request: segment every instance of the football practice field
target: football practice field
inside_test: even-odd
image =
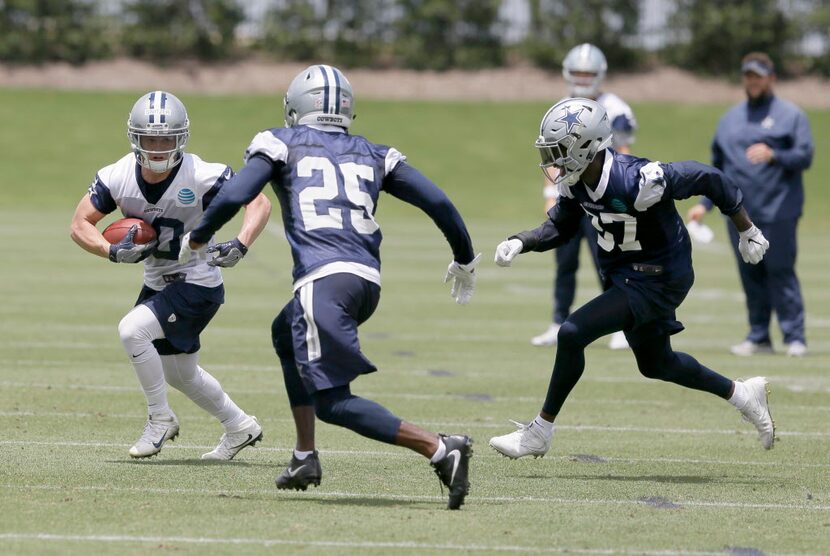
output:
[[[609,351],[606,338],[587,348],[585,373],[560,415],[551,451],[543,459],[507,460],[487,447],[489,437],[513,430],[509,419],[528,421],[540,410],[556,348],[533,348],[528,340],[548,325],[553,267],[551,253],[523,255],[507,270],[492,263],[494,247],[508,235],[535,226],[542,221],[541,175],[533,143],[545,104],[370,102],[358,96],[353,132],[396,147],[449,194],[467,220],[477,250],[484,253],[472,304],[456,306],[442,280],[452,254],[442,235],[425,215],[389,196],[383,196],[376,215],[384,233],[382,301],[374,317],[360,329],[363,350],[381,371],[356,380],[353,392],[377,400],[402,417],[435,431],[472,434],[471,491],[461,511],[451,513],[430,465],[418,455],[321,423],[317,428],[324,480],[306,492],[277,491],[273,481],[289,459],[295,435],[278,362],[270,343],[270,322],[291,295],[291,260],[276,206],[269,227],[238,267],[225,270],[226,303],[202,337],[201,365],[218,379],[237,403],[264,425],[264,441],[228,462],[209,464],[198,459],[220,439],[221,426],[177,391],[169,394],[182,434],[153,459],[134,461],[126,453],[146,422],[145,401],[115,330],[141,287],[141,265],[116,265],[82,251],[68,238],[71,213],[98,169],[128,153],[126,115],[138,95],[0,90],[2,193],[0,201],[0,554],[446,554],[549,553],[659,555],[830,554],[830,259],[828,249],[830,111],[809,111],[818,154],[807,176],[807,208],[800,230],[798,268],[806,301],[809,355],[802,359],[786,358],[775,327],[776,355],[739,359],[728,352],[747,333],[743,296],[721,217],[709,215],[716,241],[695,247],[696,285],[678,313],[686,328],[672,343],[728,377],[768,376],[778,440],[773,451],[763,451],[751,426],[723,399],[642,378],[629,351]],[[239,167],[243,151],[257,130],[282,124],[282,98],[179,95],[191,112],[190,152]],[[708,144],[724,106],[647,105],[633,105],[641,128],[634,152],[655,160],[708,159]],[[577,303],[599,293],[595,276],[584,252]],[[232,239],[239,228],[239,218],[218,233],[218,240]]]

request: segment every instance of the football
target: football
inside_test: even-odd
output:
[[[133,225],[138,225],[139,227],[133,239],[134,243],[139,244],[144,244],[156,239],[156,233],[152,226],[143,220],[136,218],[122,218],[109,225],[102,233],[105,239],[111,244],[115,244],[121,241],[127,234],[130,229]]]

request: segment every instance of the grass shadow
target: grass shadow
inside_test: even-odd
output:
[[[274,464],[266,463],[258,463],[242,461],[225,461],[211,460],[189,459],[134,459],[132,460],[106,460],[105,463],[144,466],[190,466],[199,467],[222,466],[245,467],[260,467],[275,468]]]

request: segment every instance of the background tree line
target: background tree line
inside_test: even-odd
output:
[[[253,18],[242,0],[0,0],[0,61],[24,64],[63,61],[75,64],[125,55],[167,65],[182,60],[229,61],[254,55],[281,61],[325,61],[347,67],[394,67],[438,70],[495,67],[524,62],[543,68],[557,69],[570,46],[589,41],[603,49],[613,70],[637,70],[656,63],[675,65],[705,74],[733,74],[743,53],[754,50],[765,50],[778,62],[781,74],[830,73],[830,0],[725,0],[717,3],[704,0],[677,0],[658,3],[666,12],[661,29],[647,29],[642,24],[645,8],[656,4],[635,0],[260,0],[261,11]],[[528,14],[517,33],[515,19],[506,18],[506,10],[521,8]],[[812,36],[819,49],[804,49],[804,36]]]

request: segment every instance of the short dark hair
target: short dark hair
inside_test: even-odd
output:
[[[750,52],[743,57],[741,64],[742,72],[754,71],[763,75],[769,75],[775,73],[774,63],[769,55],[763,52]]]

